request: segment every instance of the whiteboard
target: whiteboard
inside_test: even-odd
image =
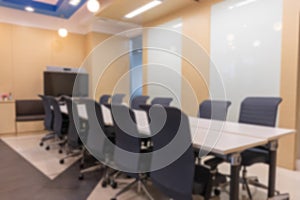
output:
[[[216,83],[218,82],[218,73],[221,75],[226,95],[228,100],[232,101],[232,105],[229,109],[228,120],[236,121],[238,120],[240,104],[243,99],[248,96],[280,96],[280,90],[281,49],[281,37],[283,4],[282,0],[229,0],[217,4],[212,7],[211,14],[211,57],[212,63],[210,71],[210,91],[216,94],[222,94],[221,89]]]

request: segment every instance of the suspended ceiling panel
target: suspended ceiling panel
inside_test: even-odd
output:
[[[136,18],[128,19],[124,18],[125,15],[138,8],[152,1],[153,0],[115,0],[106,8],[101,11],[98,15],[98,16],[108,18],[130,22],[140,24],[144,24],[151,21],[166,15],[177,11],[183,8],[191,5],[197,3],[193,0],[164,0],[163,3],[156,7],[151,9],[152,10],[147,11],[140,15],[135,17]]]

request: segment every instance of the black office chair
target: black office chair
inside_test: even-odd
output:
[[[228,109],[230,107],[231,103],[230,101],[214,100],[204,100],[199,106],[199,108],[198,117],[206,119],[210,119],[214,120],[225,121],[227,117]],[[220,194],[220,190],[218,187],[223,184],[226,184],[227,180],[225,176],[219,173],[217,169],[218,164],[222,163],[223,159],[215,157],[204,162],[204,165],[209,166],[214,182],[213,180],[214,194],[217,196],[221,195]],[[195,155],[199,163],[201,162],[200,158],[198,156],[199,149],[194,147]]]
[[[173,99],[172,98],[162,97],[156,97],[158,98],[154,98],[151,102],[151,106],[152,105],[158,104],[164,106],[169,106]]]
[[[114,141],[114,130],[110,129],[104,125],[104,121],[103,120],[101,107],[98,103],[93,100],[89,99],[77,99],[77,105],[81,104],[81,105],[85,106],[88,118],[86,122],[87,124],[83,130],[80,134],[80,139],[85,145],[86,150],[91,153],[93,157],[100,161],[107,161],[112,160],[113,153],[113,149],[110,148],[109,142]],[[100,163],[95,163],[97,164],[87,168],[81,170],[79,178],[81,180],[84,178],[84,174],[94,171],[102,169],[104,170],[104,173],[102,181],[102,187],[106,187],[110,182],[110,175],[108,171],[108,167]],[[73,115],[76,123],[76,127],[80,127],[80,124],[78,124],[81,120],[79,116]],[[104,134],[101,134],[101,129]]]
[[[116,136],[115,141],[116,146],[121,149],[133,153],[145,153],[141,148],[141,140],[139,136],[140,135],[137,129],[134,112],[129,108],[123,105],[111,105],[112,110]],[[131,161],[129,164],[136,163],[137,165],[135,169],[139,170],[142,165],[146,165],[147,161],[141,160],[140,159],[139,155],[134,158],[129,158],[126,156],[124,156],[124,153],[118,149],[115,149],[114,157],[114,161],[117,168],[121,170],[125,168],[129,170],[123,172],[136,180],[129,184],[116,194],[111,200],[115,200],[121,195],[126,192],[134,186],[138,184],[145,193],[149,199],[153,200],[145,185],[145,181],[147,180],[147,175],[143,173],[128,173],[128,171],[132,171],[132,166],[128,166],[128,159]]]
[[[81,140],[80,140],[78,131],[79,132],[83,132],[87,126],[86,121],[78,117],[78,111],[76,106],[77,106],[76,102],[72,100],[72,99],[68,97],[64,97],[64,100],[66,104],[68,112],[69,123],[67,137],[67,146],[66,151],[67,155],[63,158],[60,160],[60,164],[63,164],[67,158],[75,157],[80,156],[78,157],[83,157],[84,152]],[[83,163],[81,163],[80,167],[82,168],[83,167]],[[76,119],[80,120],[77,122],[73,121]],[[80,127],[76,127],[76,124],[80,125],[78,126]],[[73,118],[75,114],[77,117]]]
[[[241,104],[239,120],[239,123],[267,126],[272,127],[276,126],[277,113],[278,107],[282,100],[281,98],[275,97],[247,97]],[[268,149],[262,145],[261,147],[253,148],[241,153],[242,161],[241,165],[243,169],[242,172],[242,182],[243,186],[247,191],[249,198],[252,199],[252,195],[250,190],[249,185],[250,184],[261,188],[268,189],[268,187],[260,183],[259,182],[257,177],[247,177],[247,167],[257,163],[264,163],[269,164],[269,156]]]
[[[99,100],[99,104],[101,105],[102,104],[108,104],[109,102],[110,97],[111,99],[111,95],[102,95]]]
[[[144,96],[140,95],[142,96],[136,96],[132,98],[131,103],[131,109],[140,110],[140,108],[141,110],[140,105],[145,105],[147,101],[149,98],[149,96]]]
[[[275,97],[249,97],[244,99],[241,105],[239,118],[239,122],[249,124],[267,126],[274,127],[276,123],[277,113],[278,107],[282,99]],[[241,153],[242,161],[241,165],[243,168],[242,174],[243,174],[241,181],[243,185],[243,189],[246,189],[248,194],[249,198],[252,199],[252,195],[249,186],[249,184],[262,188],[267,189],[269,188],[258,182],[258,177],[247,177],[247,172],[246,167],[250,166],[256,163],[268,163],[268,151],[265,147],[261,146],[262,147],[253,148],[249,150],[245,151]],[[219,158],[214,158],[209,160],[204,163],[210,166],[215,169],[217,169],[217,166],[226,160]]]
[[[212,100],[205,100],[200,104],[199,109],[198,117],[206,119],[210,119],[224,121],[226,120],[228,109],[231,104],[231,102],[230,101]]]
[[[55,135],[53,131],[53,112],[51,108],[50,102],[47,96],[42,95],[38,95],[42,100],[45,113],[44,124],[45,130],[47,130],[51,132],[47,134],[43,137],[42,138],[40,142],[40,146],[43,146],[46,141],[54,139]]]
[[[49,101],[51,106],[53,110],[53,130],[55,134],[55,138],[57,139],[57,142],[51,143],[51,145],[59,145],[60,149],[59,148],[59,153],[62,153],[63,146],[66,144],[66,139],[65,137],[68,131],[68,124],[69,122],[68,115],[61,112],[60,105],[58,101],[55,97],[49,96],[48,97]],[[50,148],[50,143],[46,148],[46,150],[49,150]]]
[[[126,95],[124,94],[114,94],[111,98],[111,104],[122,104],[123,102],[123,100]]]
[[[163,168],[155,171],[150,172],[150,176],[153,183],[158,189],[170,198],[177,200],[192,200],[192,195],[195,194],[203,196],[205,200],[211,199],[211,190],[212,178],[208,168],[200,165],[195,166],[194,153],[188,119],[186,115],[176,108],[168,107],[154,106],[150,109],[152,122],[150,125],[151,134],[156,134],[152,137],[153,145],[153,151],[158,151],[162,148],[168,146],[172,140],[173,144],[167,152],[178,152],[178,147],[186,144],[187,148],[186,151],[182,152],[181,156],[170,164]],[[158,161],[164,160],[166,156],[160,153],[157,153],[152,155],[152,166]],[[161,128],[157,127],[163,115],[165,109],[166,119],[164,126]],[[174,141],[175,136],[181,138]]]

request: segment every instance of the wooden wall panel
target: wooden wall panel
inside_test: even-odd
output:
[[[2,24],[0,22],[0,62],[1,60],[0,69],[0,94],[5,92],[12,92],[13,90],[13,83],[12,76],[13,78],[12,58],[12,26],[8,24]]]

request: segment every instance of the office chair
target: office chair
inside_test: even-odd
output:
[[[112,129],[108,129],[105,127],[102,115],[101,107],[98,103],[93,100],[89,99],[81,99],[77,101],[77,105],[84,105],[87,113],[88,118],[86,122],[87,124],[83,130],[80,134],[80,139],[85,145],[86,150],[91,153],[93,157],[100,161],[104,161],[108,162],[112,159],[113,149],[109,148],[109,142],[114,141],[114,133]],[[110,179],[109,168],[103,164],[99,163],[95,163],[97,164],[87,168],[81,170],[79,178],[81,181],[84,177],[84,174],[94,171],[104,169],[104,173],[102,181],[102,187],[106,187],[110,183]],[[75,122],[78,123],[80,122],[80,118],[78,115],[74,115]],[[77,124],[76,127],[80,127],[80,124]],[[105,135],[101,134],[101,129],[104,134]],[[83,155],[83,163],[85,157]]]
[[[122,104],[123,102],[123,100],[126,95],[124,94],[114,94],[111,98],[111,104]]]
[[[173,144],[167,152],[178,152],[178,146],[186,145],[187,149],[175,161],[163,168],[150,172],[150,176],[154,186],[155,186],[162,192],[170,198],[177,200],[192,200],[192,195],[195,194],[203,196],[205,200],[211,199],[211,193],[212,179],[210,171],[206,167],[199,165],[195,165],[194,154],[188,119],[186,115],[176,108],[169,107],[153,106],[151,110],[152,120],[150,127],[151,133],[156,135],[152,136],[153,146],[153,151],[158,151],[169,144],[172,140]],[[158,153],[152,155],[152,165],[161,160],[164,160],[165,155]],[[166,112],[166,120],[164,126],[158,129],[157,125],[162,117],[164,112]],[[179,137],[178,141],[173,140],[175,136]]]
[[[210,119],[214,120],[225,121],[227,116],[228,108],[230,107],[231,103],[230,101],[214,100],[204,100],[199,106],[199,108],[198,117],[206,119]],[[204,161],[204,165],[209,166],[214,182],[213,180],[213,187],[215,187],[214,192],[215,195],[218,196],[220,195],[220,189],[217,188],[221,185],[226,184],[227,180],[225,176],[219,173],[217,168],[218,164],[222,163],[223,159],[215,157],[213,157],[213,158],[206,161]],[[198,148],[194,148],[196,159],[197,157],[200,164],[201,160],[198,156],[199,149]]]
[[[147,101],[149,98],[149,96],[144,96],[140,95],[142,96],[136,96],[132,98],[131,103],[131,109],[140,110],[140,108],[141,110],[140,105],[145,105]]]
[[[225,121],[227,116],[228,108],[230,107],[231,103],[230,101],[209,100],[204,100],[199,106],[199,110],[198,117],[206,119],[210,119],[215,120]]]
[[[241,104],[239,120],[239,123],[267,126],[271,127],[275,127],[276,123],[278,107],[282,100],[281,98],[275,97],[249,97],[245,99]],[[256,186],[261,188],[268,189],[268,187],[260,183],[259,182],[257,177],[247,177],[247,170],[246,168],[254,164],[259,163],[264,163],[269,164],[269,156],[268,149],[262,145],[261,147],[253,148],[249,150],[244,151],[241,155],[242,157],[242,161],[241,165],[243,169],[242,172],[242,180],[243,188],[246,188],[249,198],[252,199],[252,195],[249,186],[249,184]]]
[[[84,129],[86,126],[86,120],[81,120],[78,116],[77,104],[72,99],[68,97],[64,97],[64,100],[66,104],[68,112],[69,122],[67,137],[67,146],[66,151],[67,155],[59,161],[61,163],[59,164],[64,164],[65,160],[65,159],[78,156],[83,157],[84,151],[81,140],[80,141],[79,135]],[[78,119],[81,121],[76,122],[73,120]],[[80,168],[83,168],[83,163],[81,163]],[[76,127],[76,124],[80,125],[78,126],[80,127]],[[77,117],[73,118],[75,114]]]
[[[99,104],[101,105],[102,104],[108,104],[109,102],[110,97],[111,99],[111,95],[102,95],[99,100]]]
[[[154,98],[151,102],[151,106],[152,105],[158,104],[164,106],[169,106],[173,99],[172,98],[162,97],[156,97],[158,98]]]
[[[118,148],[114,151],[114,160],[116,167],[121,170],[125,168],[129,170],[123,171],[126,175],[135,179],[132,183],[129,184],[117,193],[111,200],[115,200],[121,195],[129,190],[133,187],[137,185],[142,189],[150,200],[154,200],[146,188],[145,183],[147,179],[147,174],[143,173],[128,173],[128,171],[133,171],[132,166],[128,166],[128,159],[120,149],[133,153],[141,153],[148,152],[141,149],[141,142],[135,121],[135,115],[131,109],[123,105],[112,105],[111,108],[114,114],[113,117],[115,128],[115,143]],[[130,163],[136,163],[135,169],[140,169],[141,165],[144,165],[148,162],[141,160],[139,156],[135,156],[137,157],[133,158]],[[131,133],[127,133],[128,130]]]
[[[244,99],[241,105],[239,119],[239,123],[243,123],[247,124],[267,126],[274,127],[276,123],[277,113],[278,107],[282,99],[274,97],[249,97]],[[248,195],[251,200],[252,196],[249,186],[249,184],[262,188],[267,189],[269,188],[260,183],[259,182],[257,177],[247,177],[247,171],[246,167],[250,166],[257,163],[264,163],[268,164],[268,149],[262,146],[262,147],[253,148],[245,151],[241,153],[242,161],[241,165],[243,169],[242,172],[242,176],[241,181],[243,185],[243,189],[246,189]],[[217,166],[225,161],[225,160],[218,158],[213,158],[206,161],[205,164],[211,166],[211,168],[217,169]]]
[[[68,131],[68,124],[69,122],[68,115],[61,112],[60,107],[58,100],[55,99],[55,97],[49,96],[48,97],[49,101],[51,106],[53,110],[53,130],[55,134],[55,139],[56,137],[57,142],[51,143],[51,145],[59,145],[60,149],[59,148],[59,153],[62,153],[62,147],[66,144],[66,140],[65,137]],[[49,150],[50,148],[50,143],[46,148],[46,150]]]
[[[45,142],[49,140],[54,139],[55,135],[53,131],[53,112],[51,108],[50,102],[48,97],[43,95],[38,95],[42,100],[45,113],[44,124],[45,130],[47,130],[51,132],[47,134],[43,137],[42,138],[40,142],[40,146],[43,146]]]

